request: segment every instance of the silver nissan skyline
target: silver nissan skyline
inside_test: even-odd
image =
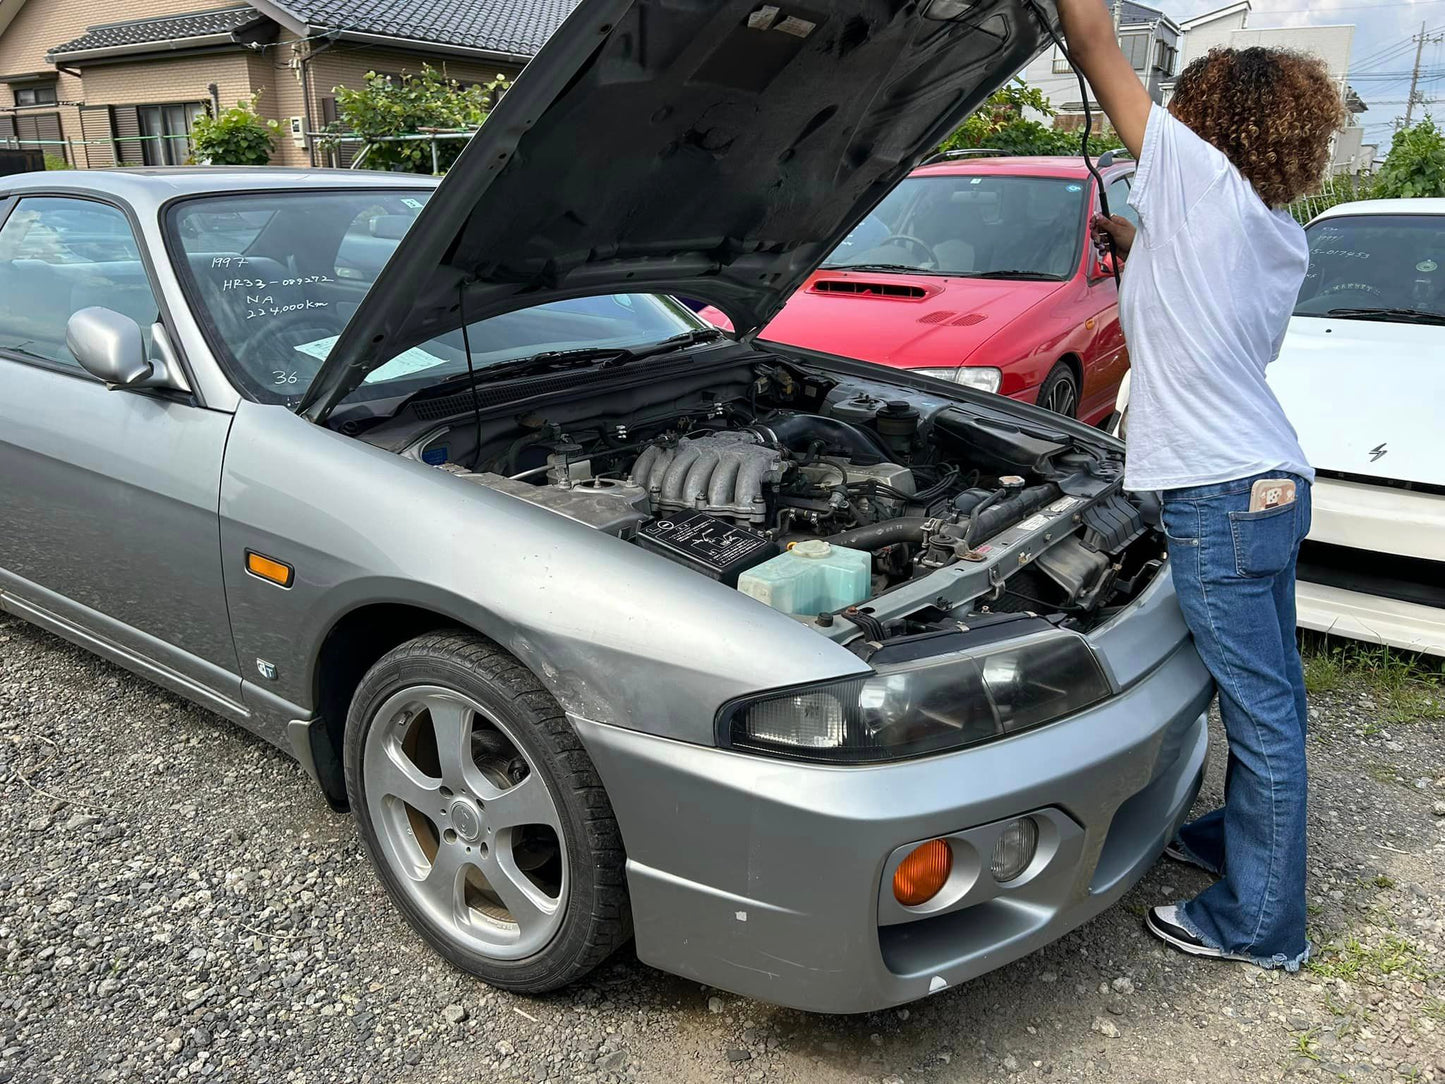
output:
[[[1081,423],[951,382],[770,343],[757,333],[815,268],[942,137],[1047,43],[1042,17],[1025,0],[816,0],[805,8],[743,0],[585,0],[525,71],[442,183],[403,174],[220,168],[33,174],[0,179],[0,605],[234,721],[296,756],[337,811],[349,810],[398,911],[449,963],[498,987],[536,993],[574,982],[630,941],[646,964],[730,991],[811,1011],[850,1013],[900,1004],[959,984],[1043,946],[1116,902],[1156,859],[1198,793],[1212,684],[1189,639],[1170,582],[1156,508],[1122,490],[1122,445]],[[881,307],[908,305],[855,269],[839,281]],[[724,337],[675,298],[717,305],[739,331]]]

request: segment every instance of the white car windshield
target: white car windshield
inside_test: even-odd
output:
[[[1445,322],[1445,217],[1407,214],[1370,214],[1327,218],[1309,226],[1310,265],[1294,315],[1426,323]]]
[[[1015,175],[989,174],[920,176],[904,180],[830,256],[823,266],[842,269],[853,267],[975,277],[1066,279],[1078,268],[1084,229],[1084,184],[1066,179]]]
[[[249,193],[192,199],[174,205],[167,218],[172,259],[217,358],[244,392],[263,402],[298,403],[380,271],[429,198],[430,188]],[[657,343],[701,326],[677,301],[653,295],[621,294],[554,302],[475,322],[468,327],[473,367],[479,369],[544,353],[597,348],[633,348]],[[468,371],[460,329],[404,350],[371,372],[350,400],[394,398]]]

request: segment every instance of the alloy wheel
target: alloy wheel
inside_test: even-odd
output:
[[[1050,389],[1047,400],[1043,405],[1048,409],[1059,414],[1072,417],[1077,406],[1077,393],[1071,380],[1066,377],[1055,382],[1054,386]]]
[[[494,959],[520,959],[544,949],[560,928],[565,914],[569,880],[559,809],[535,764],[503,723],[470,697],[440,686],[416,686],[393,693],[378,709],[366,736],[363,769],[365,799],[383,856],[412,902],[463,947]]]

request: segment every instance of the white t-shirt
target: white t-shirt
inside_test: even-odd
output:
[[[1304,231],[1287,212],[1271,210],[1225,155],[1157,105],[1152,109],[1129,201],[1140,216],[1139,231],[1123,272],[1119,312],[1132,363],[1125,486],[1131,490],[1165,490],[1224,482],[1281,470],[1314,479],[1296,434],[1265,379],[1266,367],[1278,354],[1310,260]]]

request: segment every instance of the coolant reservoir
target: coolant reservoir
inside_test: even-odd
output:
[[[813,615],[836,610],[863,602],[868,598],[871,584],[871,555],[866,551],[836,546],[822,540],[806,540],[795,544],[785,553],[753,567],[738,578],[738,590],[784,613]]]

